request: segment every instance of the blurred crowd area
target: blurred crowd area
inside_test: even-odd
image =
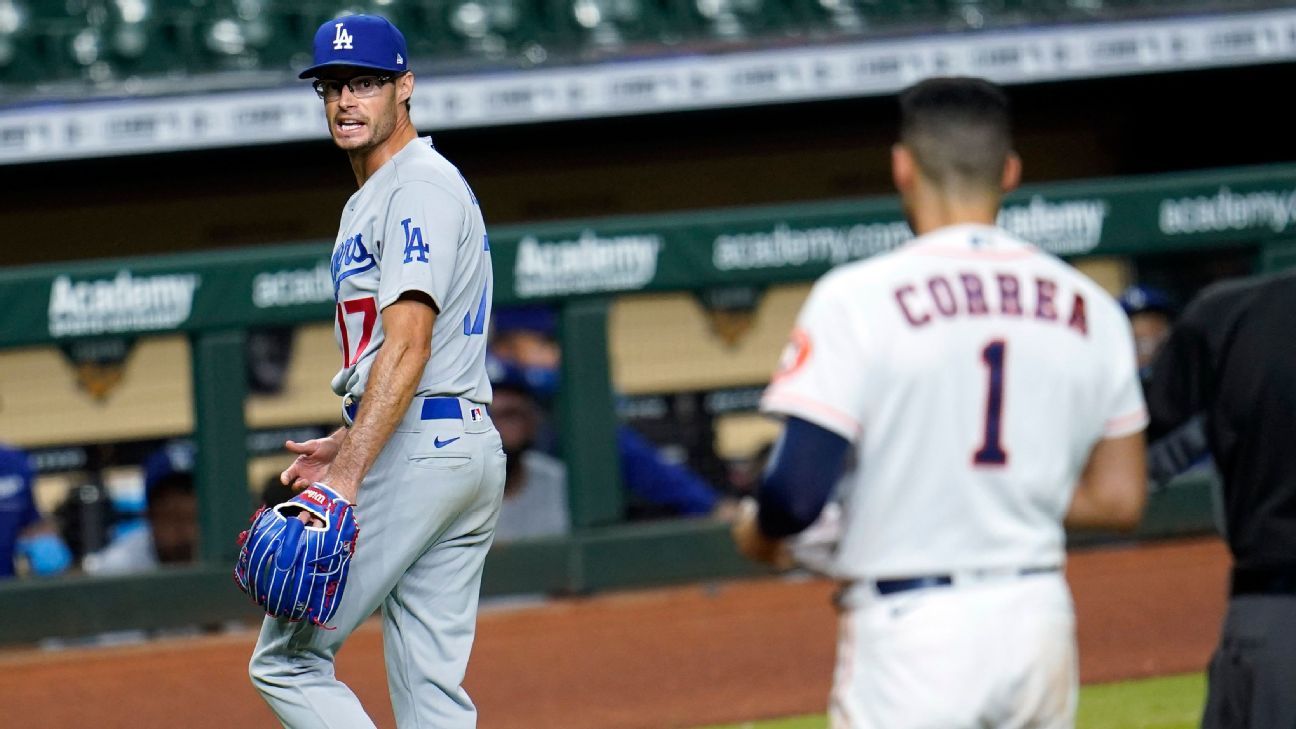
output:
[[[246,85],[249,79],[291,78],[309,53],[302,43],[324,21],[348,12],[385,14],[405,31],[412,56],[443,66],[506,65],[527,67],[545,64],[684,53],[739,44],[783,44],[916,31],[944,31],[1153,16],[1220,8],[1218,0],[773,0],[0,0],[0,85],[21,95],[62,95],[73,89],[102,89],[118,93],[163,93],[188,84],[196,74],[210,87]],[[1275,0],[1231,0],[1233,10],[1283,6]]]
[[[38,370],[46,425],[26,429],[27,442],[0,449],[0,575],[124,574],[195,560],[199,521],[193,474],[197,454],[186,433],[192,427],[186,341],[165,337],[130,345],[115,359],[77,363],[72,353],[43,347],[0,353],[0,371],[7,380],[29,382]],[[689,293],[627,295],[615,300],[609,316],[609,356],[619,425],[615,437],[627,522],[679,518],[730,518],[739,498],[753,490],[772,447],[778,425],[757,412],[760,396],[810,285],[806,282],[713,296]],[[556,413],[562,390],[563,353],[559,341],[559,309],[553,305],[498,309],[492,322],[488,366],[495,397],[491,412],[509,457],[505,500],[498,527],[497,542],[563,537],[572,531],[565,452],[583,445],[564,440]],[[330,327],[316,324],[295,329],[256,330],[247,338],[249,439],[248,488],[250,500],[270,507],[292,497],[278,475],[291,461],[282,443],[322,436],[338,426],[338,400],[325,386],[338,363]],[[1210,282],[1251,274],[1257,254],[1242,247],[1183,256],[1081,259],[1075,263],[1116,296],[1131,320],[1140,372],[1146,375],[1183,304]]]

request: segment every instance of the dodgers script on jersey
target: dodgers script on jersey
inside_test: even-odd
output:
[[[778,371],[761,404],[764,411],[803,418],[852,441],[859,465],[843,482],[843,531],[832,567],[837,578],[857,580],[969,570],[1058,566],[1065,559],[1062,523],[1080,472],[1097,440],[1140,432],[1147,422],[1129,324],[1113,299],[1095,283],[1066,264],[996,227],[961,225],[935,231],[890,254],[837,268],[817,283],[804,306]]]
[[[361,398],[375,357],[384,339],[381,311],[405,292],[420,291],[430,296],[439,312],[432,332],[431,355],[414,394],[458,396],[480,403],[491,403],[491,389],[484,362],[493,280],[489,243],[478,202],[460,172],[434,148],[429,138],[414,139],[368,179],[346,204],[330,264],[335,293],[335,335],[343,357],[343,366],[331,382],[334,393]]]

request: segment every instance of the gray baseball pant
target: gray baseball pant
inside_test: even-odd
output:
[[[398,727],[402,729],[474,729],[477,709],[461,686],[473,642],[484,559],[491,544],[503,492],[506,465],[501,441],[483,406],[462,399],[462,418],[422,420],[422,400],[418,397],[364,480],[355,506],[359,535],[343,599],[330,629],[266,617],[248,669],[253,683],[284,726],[293,729],[355,729],[375,726],[352,691],[334,676],[334,656],[348,636],[377,609],[381,607],[388,686]]]

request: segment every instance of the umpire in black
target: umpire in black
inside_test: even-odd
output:
[[[1296,728],[1296,271],[1283,274],[1222,283],[1204,290],[1185,310],[1154,366],[1147,393],[1153,433],[1166,433],[1200,414],[1204,415],[1207,438],[1223,482],[1225,536],[1234,559],[1229,607],[1218,646],[1209,668],[1209,693],[1202,723],[1203,729]]]

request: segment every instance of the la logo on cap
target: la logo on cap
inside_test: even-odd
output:
[[[335,24],[337,32],[333,41],[333,49],[340,50],[344,49],[348,50],[352,50],[353,37],[345,28],[343,23],[340,22]]]

